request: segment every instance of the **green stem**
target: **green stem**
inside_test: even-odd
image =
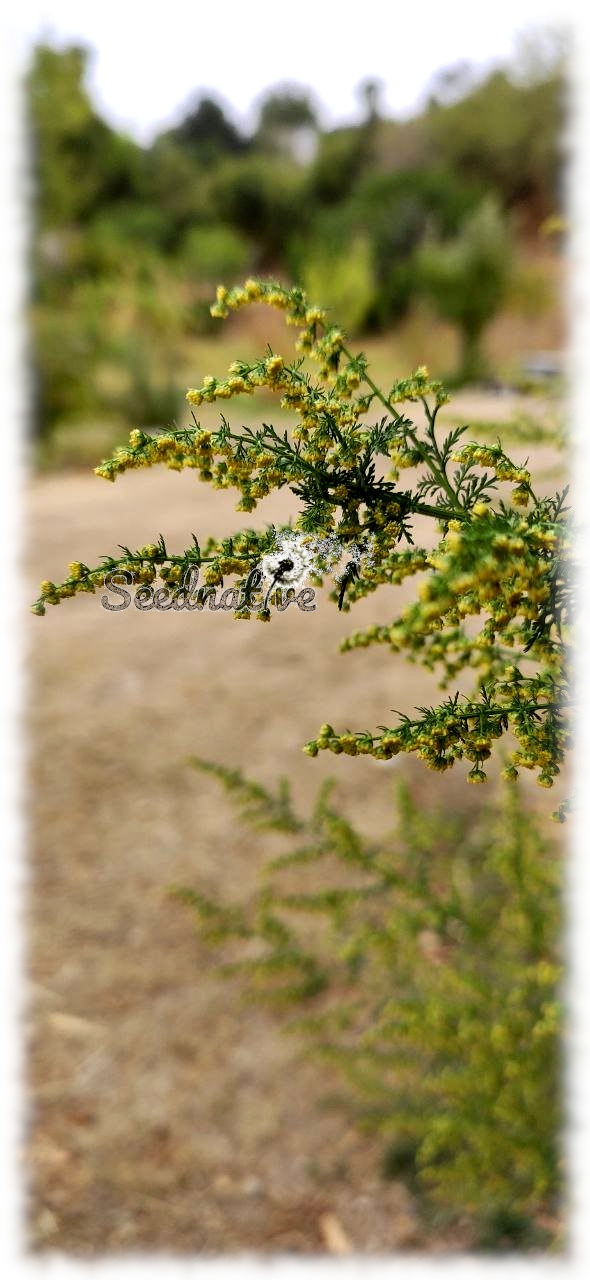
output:
[[[432,457],[424,448],[412,428],[408,427],[407,432],[422,460],[428,467],[440,486],[445,492],[453,505],[455,511],[461,511],[457,503],[457,497],[444,472],[435,463]],[[401,422],[403,418],[397,411],[370,376],[364,370],[363,375],[364,380],[387,410],[391,413],[397,422]],[[342,350],[344,355],[350,360],[354,359],[353,354],[343,345]],[[435,448],[438,454],[436,443]]]
[[[457,502],[457,496],[449,482],[444,471],[439,468],[434,462],[431,455],[423,448],[413,428],[409,427],[407,433],[423,460],[437,480],[440,486],[447,494],[454,506],[455,511],[462,511]],[[438,454],[438,450],[436,446],[435,447]]]

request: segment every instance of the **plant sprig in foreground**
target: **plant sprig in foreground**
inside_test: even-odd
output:
[[[364,354],[351,354],[342,331],[298,289],[251,279],[238,289],[220,288],[212,313],[222,318],[240,306],[263,303],[283,310],[288,324],[299,327],[298,358],[290,363],[270,350],[258,362],[234,361],[224,379],[209,377],[186,395],[193,408],[253,394],[262,386],[277,393],[281,409],[295,412],[296,422],[290,432],[265,424],[233,430],[222,413],[218,430],[204,430],[195,418],[193,427],[151,435],[135,428],[128,441],[95,470],[111,482],[126,470],[163,463],[173,470],[192,469],[203,482],[239,492],[238,511],[250,512],[271,492],[286,485],[302,505],[294,527],[317,544],[334,537],[344,547],[371,542],[371,558],[330,592],[330,599],[345,611],[379,587],[397,585],[410,575],[423,574],[414,601],[388,624],[357,631],[343,641],[342,650],[379,643],[438,673],[443,689],[469,668],[475,677],[471,694],[452,693],[437,706],[419,708],[414,718],[399,716],[396,725],[364,730],[335,730],[327,723],[303,749],[313,757],[321,750],[386,759],[400,752],[413,752],[433,770],[444,771],[463,758],[469,763],[468,781],[485,782],[484,762],[507,731],[518,741],[504,776],[514,780],[520,768],[534,769],[540,786],[551,787],[570,741],[570,633],[572,604],[571,528],[564,493],[539,498],[526,465],[514,464],[499,443],[482,445],[465,439],[467,427],[440,431],[436,416],[448,397],[423,367],[383,391],[372,380]],[[163,539],[118,557],[106,556],[93,568],[74,561],[63,584],[45,581],[32,612],[44,615],[47,605],[102,585],[106,570],[130,570],[139,583],[151,584],[158,575],[167,585],[182,584],[187,568],[206,564],[205,585],[223,585],[225,576],[236,576],[239,587],[272,546],[277,531],[272,526],[262,533],[246,528],[225,539],[208,538],[202,551],[196,537],[186,551],[170,555]],[[433,550],[413,545],[414,517],[432,519],[439,539]],[[411,403],[421,406],[422,422],[416,423],[400,408]],[[255,611],[241,607],[233,616],[247,621]],[[405,489],[399,481],[404,471],[413,478]],[[255,616],[267,622],[271,611],[262,608]],[[320,366],[314,377],[307,366],[308,359]]]

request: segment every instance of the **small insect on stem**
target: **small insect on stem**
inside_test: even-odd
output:
[[[284,575],[294,568],[294,562],[287,558],[280,561],[276,572],[273,577],[271,584],[266,594],[264,601],[264,609],[268,609],[268,602],[271,594],[276,584],[281,582],[284,577]]]
[[[350,583],[359,577],[359,568],[355,561],[351,559],[345,567],[341,583],[338,602],[338,609],[342,610],[344,600],[344,596],[347,588]]]

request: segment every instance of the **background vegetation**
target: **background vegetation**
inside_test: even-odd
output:
[[[26,80],[34,196],[31,315],[35,437],[46,444],[77,424],[167,426],[177,414],[186,380],[194,382],[201,344],[214,333],[208,307],[217,282],[231,286],[253,271],[300,283],[332,309],[349,333],[377,337],[421,317],[413,343],[418,348],[435,312],[458,336],[452,359],[443,347],[435,372],[463,380],[495,373],[485,352],[485,330],[503,306],[536,312],[551,305],[558,244],[541,234],[561,206],[564,93],[563,59],[557,45],[541,41],[523,47],[518,65],[494,70],[481,82],[462,64],[439,74],[423,112],[404,122],[383,116],[379,84],[369,80],[359,86],[363,116],[359,124],[323,130],[312,92],[298,86],[279,86],[263,95],[253,133],[242,135],[217,101],[198,95],[179,123],[143,147],[107,124],[92,105],[86,86],[89,50],[36,46]],[[414,363],[423,362],[425,351],[416,349]]]

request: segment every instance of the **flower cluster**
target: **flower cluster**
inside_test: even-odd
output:
[[[489,466],[498,480],[513,482],[516,487],[512,494],[512,502],[518,506],[527,506],[532,495],[530,474],[526,467],[520,467],[511,462],[502,449],[501,445],[483,447],[473,444],[466,444],[458,452],[452,455],[453,460],[463,463],[474,464],[481,466]]]
[[[519,743],[506,775],[515,778],[520,767],[537,768],[539,785],[551,786],[570,739],[568,682],[571,668],[569,641],[574,581],[565,494],[539,499],[526,466],[510,459],[501,446],[465,441],[465,426],[441,433],[436,415],[449,397],[423,366],[384,393],[372,379],[364,355],[349,351],[343,332],[307,299],[302,289],[249,279],[232,291],[220,286],[212,313],[221,317],[242,306],[260,302],[283,310],[288,323],[299,327],[298,356],[292,363],[270,350],[257,362],[233,361],[225,378],[209,377],[186,394],[192,407],[253,394],[262,386],[277,394],[281,408],[295,414],[292,429],[279,432],[271,424],[234,430],[222,414],[217,430],[204,430],[196,419],[191,427],[155,434],[132,430],[128,443],[97,467],[97,474],[111,481],[126,470],[161,463],[174,470],[192,468],[200,480],[238,493],[237,510],[251,512],[268,493],[287,485],[301,505],[294,529],[283,530],[289,550],[272,525],[263,533],[246,530],[220,542],[210,539],[201,553],[198,543],[179,555],[169,555],[162,541],[90,568],[75,561],[61,586],[45,581],[32,611],[43,615],[46,605],[101,585],[106,569],[132,569],[138,582],[181,582],[189,565],[207,563],[206,584],[222,584],[224,575],[238,575],[241,585],[262,561],[268,591],[313,572],[315,581],[332,572],[335,581],[329,597],[345,611],[382,585],[394,586],[410,575],[422,575],[414,602],[388,624],[353,633],[342,643],[342,650],[381,642],[439,674],[442,688],[468,669],[476,681],[471,695],[457,696],[381,732],[333,732],[328,725],[303,749],[312,756],[322,749],[387,759],[398,751],[413,751],[431,767],[442,771],[463,758],[470,763],[469,780],[480,783],[493,743],[509,730]],[[412,522],[415,515],[430,517],[437,530],[437,544],[431,551],[413,546]],[[421,406],[422,421],[411,420],[399,407],[413,401]],[[399,485],[401,472],[413,472],[405,489]],[[268,621],[267,603],[255,616]],[[250,618],[247,607],[234,616]]]
[[[396,404],[411,401],[418,401],[427,395],[434,395],[436,404],[440,406],[448,402],[449,397],[440,381],[434,381],[430,380],[427,366],[420,366],[409,378],[398,380],[394,383],[387,397],[390,404]]]
[[[494,741],[510,730],[520,745],[502,774],[508,781],[518,778],[518,767],[540,770],[538,780],[540,786],[551,787],[563,761],[566,748],[571,746],[571,734],[564,720],[560,685],[550,673],[529,677],[522,676],[516,667],[508,667],[494,684],[492,697],[490,686],[482,685],[479,698],[460,701],[457,693],[434,708],[420,708],[420,715],[414,719],[401,715],[398,728],[383,728],[378,736],[369,731],[336,733],[330,724],[322,725],[318,737],[307,743],[303,751],[315,757],[320,750],[328,749],[337,754],[370,755],[379,760],[387,760],[402,752],[413,752],[433,770],[443,772],[459,760],[469,761],[472,766],[467,775],[469,782],[478,783],[486,780],[483,762],[490,757]]]

